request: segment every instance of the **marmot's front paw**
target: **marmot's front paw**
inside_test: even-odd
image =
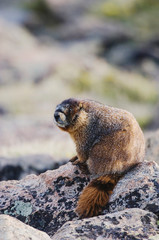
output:
[[[84,163],[76,156],[73,157],[69,160],[73,165],[77,165],[86,164]]]
[[[69,160],[73,165],[80,165],[80,161],[77,156],[75,156]]]
[[[72,157],[69,161],[73,164],[76,160],[78,160],[77,154],[76,156]]]
[[[80,160],[78,158],[76,161],[72,162],[73,165],[80,165]]]
[[[86,163],[81,163],[77,156],[75,156],[69,160],[73,165],[77,165],[80,169],[83,174],[90,174],[89,169],[88,171],[88,167]]]

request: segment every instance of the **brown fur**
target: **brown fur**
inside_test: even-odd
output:
[[[77,156],[71,159],[72,164],[77,164],[87,175],[88,171],[90,174],[100,176],[94,180],[85,188],[80,196],[76,210],[80,217],[88,217],[96,215],[101,211],[102,207],[106,205],[113,190],[120,176],[138,163],[142,161],[144,157],[144,152],[145,146],[143,134],[137,122],[131,113],[121,109],[109,107],[94,101],[86,100],[68,99],[57,106],[55,113],[55,122],[62,130],[66,131],[70,134],[76,145]]]

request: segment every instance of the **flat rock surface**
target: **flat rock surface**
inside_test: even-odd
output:
[[[18,220],[17,219],[7,215],[0,215],[0,240],[39,240],[51,240],[49,236],[45,233],[27,225]]]

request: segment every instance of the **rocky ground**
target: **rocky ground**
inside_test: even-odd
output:
[[[48,171],[38,176],[34,175],[29,175],[25,178],[19,181],[2,181],[0,184],[1,188],[0,195],[1,199],[0,206],[0,213],[10,215],[35,228],[44,231],[49,235],[51,239],[73,239],[77,238],[82,239],[155,239],[159,237],[158,223],[159,211],[158,199],[159,195],[159,166],[154,162],[145,161],[125,175],[118,183],[111,197],[108,205],[99,216],[87,219],[79,220],[75,212],[75,208],[78,197],[83,188],[90,180],[89,176],[82,175],[77,167],[72,166],[70,162],[56,170],[52,171]],[[3,215],[2,214],[0,218],[6,228],[12,220],[9,215],[5,224]],[[33,230],[23,224],[22,229],[28,228],[28,233],[24,239],[28,239],[27,237]],[[14,230],[12,229],[15,219],[9,227],[9,232],[12,236]],[[16,234],[20,234],[18,231]]]
[[[58,167],[61,162],[56,161],[47,155],[35,155],[13,158],[0,158],[0,166],[1,180],[8,180],[0,182],[0,214],[1,225],[0,230],[2,234],[0,239],[4,239],[5,233],[4,229],[7,228],[9,233],[7,240],[13,239],[22,236],[27,240],[32,235],[33,240],[38,234],[43,239],[85,239],[130,239],[138,240],[141,239],[158,239],[159,235],[158,225],[159,215],[159,206],[158,201],[159,195],[159,166],[153,160],[158,162],[159,156],[159,144],[158,131],[146,134],[146,161],[125,175],[118,183],[110,199],[109,203],[100,216],[87,219],[79,220],[74,210],[80,193],[84,187],[90,181],[90,177],[81,174],[79,169],[70,163],[65,164],[56,170],[52,170],[46,171],[46,168],[50,169]],[[16,223],[21,225],[20,230],[13,228],[17,218],[24,223]],[[35,227],[31,229],[28,225]],[[44,232],[49,235],[43,235]],[[9,180],[10,179],[18,179],[16,180]],[[7,215],[5,218],[3,214]]]
[[[159,186],[158,178],[159,170],[155,162],[159,163],[159,123],[158,119],[159,113],[159,67],[159,40],[157,19],[159,11],[159,5],[157,0],[153,0],[149,8],[149,0],[144,0],[140,4],[136,1],[98,0],[65,0],[9,0],[0,2],[0,143],[0,227],[0,239],[45,239],[131,239],[149,239],[154,240],[159,238],[158,224],[159,210],[158,200]],[[133,113],[144,130],[146,141],[146,161],[134,171],[127,174],[118,184],[111,198],[110,203],[100,216],[88,219],[79,220],[74,211],[77,199],[84,186],[90,181],[89,177],[81,175],[80,171],[67,162],[75,153],[74,145],[68,135],[58,130],[53,123],[53,113],[56,105],[64,99],[70,97],[92,98],[104,103],[126,109]],[[57,169],[62,164],[61,168]]]

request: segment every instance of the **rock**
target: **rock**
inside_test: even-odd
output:
[[[0,116],[2,116],[8,114],[8,111],[4,106],[0,105]]]
[[[67,162],[65,161],[55,161],[51,156],[42,154],[40,155],[41,154],[37,155],[32,155],[17,157],[8,158],[4,157],[0,157],[0,181],[5,180],[18,180],[24,177],[29,174],[39,174],[44,172],[48,170],[52,170],[57,168],[63,164]]]
[[[154,160],[155,161],[159,164],[159,130],[151,132],[150,132],[146,134],[146,156],[145,158],[150,161]]]
[[[102,54],[107,60],[107,61],[111,63],[125,68],[125,69],[134,70],[134,65],[137,70],[141,70],[143,74],[150,78],[152,78],[158,80],[156,75],[157,73],[157,67],[155,70],[155,65],[156,63],[156,68],[159,60],[159,57],[155,50],[158,48],[158,47],[156,43],[157,40],[155,36],[153,40],[142,42],[142,44],[138,43],[130,34],[121,35],[121,32],[115,40],[110,38],[111,41],[107,41],[107,37],[100,46],[102,46],[103,54]],[[143,66],[146,65],[145,67]],[[153,71],[152,69],[153,66]]]
[[[42,81],[45,77],[49,76],[52,71],[53,67],[53,63],[52,58],[53,52],[49,49],[38,43],[38,41],[27,31],[23,28],[19,26],[5,21],[0,18],[0,36],[1,40],[0,51],[0,70],[1,74],[0,79],[0,85],[9,84],[17,82],[22,82],[22,81],[26,82],[28,81],[33,82]],[[18,46],[18,51],[16,50]]]
[[[145,161],[126,174],[118,183],[115,189],[113,194],[111,195],[109,203],[106,209],[103,213],[114,212],[121,211],[127,208],[138,208],[149,211],[155,213],[159,218],[159,200],[158,202],[159,196],[159,166],[154,162],[149,162]]]
[[[34,26],[37,21],[35,17],[35,16],[28,11],[17,6],[17,3],[15,7],[14,3],[12,6],[12,2],[10,5],[6,6],[1,6],[1,2],[0,4],[0,14],[1,18],[5,19],[6,21],[20,25],[26,25],[28,24],[33,25],[34,23]]]
[[[76,219],[77,217],[74,211],[78,197],[83,188],[90,179],[84,175],[80,174],[80,171],[70,163],[69,163],[56,170],[52,171],[48,171],[38,176],[30,175],[23,179],[19,181],[4,181],[0,182],[0,213],[7,214],[17,218],[22,221],[40,230],[43,230],[51,236],[66,222],[73,219]]]
[[[45,233],[41,231],[34,229],[34,228],[27,225],[18,220],[17,219],[7,215],[0,215],[0,240],[15,240],[19,239],[24,240],[51,240],[49,236]]]
[[[57,14],[55,15],[57,15],[62,18],[66,21],[68,22],[72,21],[80,16],[82,16],[88,13],[92,7],[98,4],[99,4],[99,0],[86,0],[88,1],[82,0],[68,0],[67,2],[64,0],[44,0],[48,5],[51,10]]]
[[[96,18],[91,16],[84,16],[74,19],[73,23],[71,22],[72,23],[69,22],[59,26],[58,28],[54,30],[54,37],[59,40],[67,42],[80,41],[96,40],[98,44],[103,46],[100,41],[109,42],[113,42],[115,37],[129,39],[131,36],[131,32],[130,34],[129,29],[125,29],[121,24],[116,23],[116,25],[114,25],[111,21],[107,21],[107,22],[101,19]],[[99,46],[98,46],[96,51],[98,51]]]
[[[123,211],[87,219],[79,220],[74,221],[66,223],[59,229],[52,239],[55,240],[72,240],[81,239],[85,240],[90,239],[94,240],[95,239],[100,240],[104,239],[111,240],[124,239],[128,240],[149,239],[159,239],[159,232],[157,228],[157,219],[156,215],[147,211],[142,210],[135,208],[133,209],[127,209]]]
[[[38,176],[30,175],[19,181],[4,181],[0,182],[0,214],[7,214],[13,216],[26,223],[40,230],[43,230],[51,236],[55,234],[58,229],[65,223],[73,220],[77,220],[77,216],[74,210],[80,193],[86,184],[90,181],[89,177],[81,174],[77,167],[73,166],[69,163],[62,166],[58,169],[53,171],[48,171]],[[125,175],[118,183],[110,199],[110,203],[105,208],[102,214],[106,214],[126,210],[130,207],[132,212],[134,208],[139,208],[154,213],[155,215],[159,215],[159,206],[158,202],[159,194],[159,166],[154,162],[149,162],[145,161]],[[93,221],[95,221],[95,217]]]

